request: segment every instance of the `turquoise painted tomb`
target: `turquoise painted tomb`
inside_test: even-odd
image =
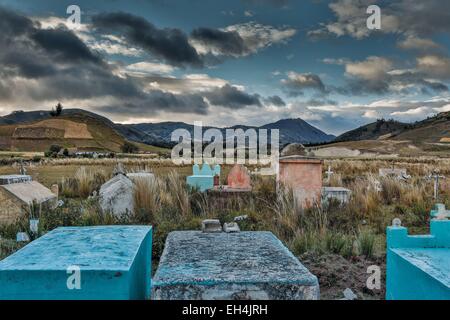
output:
[[[95,227],[64,227],[58,228],[46,234],[0,262],[0,299],[15,300],[29,299],[34,300],[44,300],[51,299],[66,300],[85,299],[89,300],[104,299],[150,299],[151,286],[152,226],[97,226]]]
[[[201,170],[199,165],[195,164],[193,167],[193,175],[187,177],[187,183],[190,187],[199,189],[199,191],[203,192],[214,188],[214,176],[220,176],[221,169],[219,165],[215,165],[213,169],[207,164],[203,164]]]
[[[430,223],[430,235],[408,235],[407,228],[400,226],[392,226],[387,228],[387,262],[386,299],[391,300],[450,300],[450,220],[444,220],[432,219]]]
[[[290,251],[270,232],[264,232],[210,233],[198,231],[175,231],[168,235],[162,256],[152,284],[152,299],[159,300],[264,300],[272,299],[277,300],[313,300],[319,298],[319,286],[317,277],[310,273]]]

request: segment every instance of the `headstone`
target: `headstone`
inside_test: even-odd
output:
[[[132,300],[149,299],[151,284],[152,226],[118,226],[76,227],[61,227],[53,230],[24,247],[0,262],[0,300]]]
[[[100,201],[100,205],[103,212],[107,213],[111,213],[117,216],[119,216],[132,213],[134,210],[134,187],[133,183],[126,175],[118,174],[101,186],[99,193]]]
[[[207,219],[202,221],[202,232],[207,233],[211,233],[222,232],[222,227],[220,221],[217,219]]]
[[[270,232],[204,233],[197,231],[176,231],[170,233],[167,238],[164,251],[152,284],[152,298],[156,300],[298,300],[315,300],[319,298],[319,286],[317,277],[310,273],[288,249]]]
[[[221,170],[219,165],[217,165],[212,169],[209,165],[205,163],[200,170],[198,163],[193,166],[193,175],[187,177],[186,180],[187,184],[192,188],[196,188],[203,192],[214,188],[214,179],[216,176],[220,176],[220,172]]]
[[[327,181],[329,184],[331,177],[331,175],[335,173],[332,171],[331,170],[331,166],[328,166],[328,170],[325,172],[327,175]]]
[[[229,223],[224,223],[223,227],[223,231],[227,233],[238,232],[240,232],[240,229],[237,223],[236,222],[233,222]]]
[[[252,188],[251,185],[251,178],[249,173],[246,167],[242,165],[238,164],[234,165],[229,174],[227,178],[227,184],[228,188],[235,189],[240,189],[249,190]]]
[[[379,176],[382,177],[394,177],[398,179],[405,180],[409,179],[412,177],[411,176],[407,174],[407,170],[403,168],[380,168],[379,171]]]
[[[327,203],[330,199],[334,199],[338,201],[343,204],[348,203],[349,200],[351,195],[351,190],[341,187],[323,187],[322,190],[322,203]]]

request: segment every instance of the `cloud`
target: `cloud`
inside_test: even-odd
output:
[[[426,38],[422,38],[415,36],[410,35],[403,40],[398,42],[398,47],[405,50],[410,50],[427,51],[435,49],[439,49],[442,47],[441,46],[432,40]]]
[[[286,102],[280,97],[276,95],[265,98],[264,101],[265,103],[271,105],[278,107],[286,106]]]
[[[240,90],[235,87],[226,84],[224,86],[205,93],[205,96],[212,105],[221,106],[232,109],[239,109],[243,108],[247,106],[262,106],[259,95],[254,94],[252,95]]]
[[[325,86],[321,79],[318,75],[310,73],[298,73],[293,71],[287,72],[287,79],[282,79],[281,82],[284,86],[291,96],[302,95],[305,90],[311,90],[320,92],[325,94]]]
[[[255,22],[250,22],[241,24],[232,25],[222,29],[200,28],[193,30],[190,37],[190,44],[196,48],[197,52],[203,55],[211,55],[217,57],[225,57],[229,56],[234,57],[238,57],[247,56],[258,52],[258,51],[276,44],[284,44],[296,34],[296,30],[292,28],[276,28],[272,26],[259,24]]]
[[[434,55],[425,55],[417,58],[417,68],[428,76],[435,77],[439,79],[450,79],[450,58],[442,56]]]
[[[189,43],[187,35],[181,30],[174,28],[159,29],[145,19],[141,17],[122,12],[114,13],[102,13],[92,17],[92,22],[94,27],[111,32],[116,32],[123,35],[128,42],[145,50],[155,57],[163,60],[173,65],[183,67],[187,66],[194,67],[203,67],[203,61],[194,48]]]
[[[431,0],[420,2],[409,0],[403,0],[388,2],[384,2],[382,6],[379,1],[373,0],[338,0],[329,4],[329,7],[335,16],[335,20],[323,23],[316,29],[309,32],[310,37],[320,37],[332,35],[339,37],[344,36],[349,36],[358,39],[366,38],[375,32],[421,36],[427,36],[440,33],[448,33],[450,30],[450,1]],[[374,4],[380,6],[382,14],[381,23],[381,30],[372,31],[367,28],[366,22],[369,15],[366,12],[367,7]]]
[[[140,62],[128,65],[125,68],[125,72],[130,75],[137,76],[142,76],[160,74],[168,74],[172,73],[175,69],[173,66],[165,64],[160,63],[150,62],[142,61],[144,62]]]
[[[435,56],[425,56],[418,59],[417,66],[411,69],[395,69],[395,63],[391,60],[383,57],[371,56],[362,61],[354,61],[347,59],[324,59],[323,61],[328,64],[335,64],[344,66],[347,79],[345,85],[338,87],[328,86],[327,90],[346,95],[353,95],[376,94],[398,93],[402,94],[417,93],[431,94],[434,92],[441,92],[448,91],[448,87],[440,80],[445,79],[449,69],[447,65],[450,62],[445,57]]]

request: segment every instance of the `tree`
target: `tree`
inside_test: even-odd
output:
[[[127,141],[122,146],[121,148],[123,153],[137,153],[139,150],[137,146]]]
[[[52,108],[52,111],[50,113],[51,116],[55,117],[61,115],[63,108],[62,104],[60,103],[59,102],[56,106],[56,110],[55,108]]]

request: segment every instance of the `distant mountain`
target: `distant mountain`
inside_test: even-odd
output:
[[[101,132],[108,131],[109,135],[122,138],[109,150],[116,151],[125,140],[155,146],[168,147],[174,144],[171,140],[171,133],[177,129],[187,129],[193,138],[194,126],[183,122],[142,123],[136,124],[116,124],[107,118],[94,113],[80,109],[64,109],[59,117],[52,117],[48,111],[17,111],[0,118],[0,148],[10,148],[23,149],[18,145],[26,145],[33,146],[32,142],[24,143],[33,138],[42,140],[41,146],[35,143],[37,149],[47,148],[48,144],[56,142],[70,146],[74,146],[74,140],[66,144],[62,139],[64,134],[49,126],[63,127],[57,123],[57,119],[81,123],[88,123]],[[241,129],[246,130],[250,128],[259,129],[280,129],[280,145],[285,145],[291,143],[319,143],[332,141],[335,137],[327,134],[309,124],[301,119],[285,119],[259,127],[254,127],[238,125],[227,128],[215,128],[222,131],[225,137],[225,129]],[[53,136],[42,136],[45,128],[54,130],[50,135],[55,135],[59,138],[54,140]],[[33,129],[20,129],[22,136],[19,137],[16,128],[23,125],[33,126]],[[99,145],[100,141],[93,145],[88,143],[87,148],[94,148],[94,145]],[[202,127],[206,130],[214,127]],[[41,128],[35,124],[40,123]],[[51,124],[46,120],[52,120]]]
[[[392,120],[377,120],[377,121],[360,127],[356,129],[347,132],[335,138],[336,142],[352,141],[369,140],[375,140],[379,139],[388,138],[405,130],[411,125],[409,124],[403,123]]]
[[[215,128],[222,131],[225,138],[226,129],[239,129],[246,130],[252,128],[257,130],[260,129],[280,129],[280,145],[283,145],[291,143],[315,143],[328,142],[333,140],[336,136],[329,135],[305,122],[303,119],[286,119],[258,127],[238,125],[225,128]],[[162,123],[146,123],[125,125],[126,127],[136,129],[146,134],[147,142],[152,142],[151,144],[157,142],[171,144],[171,133],[177,129],[187,129],[193,138],[193,134],[194,126],[192,125],[181,122],[164,122]],[[203,127],[204,130],[215,127]]]

